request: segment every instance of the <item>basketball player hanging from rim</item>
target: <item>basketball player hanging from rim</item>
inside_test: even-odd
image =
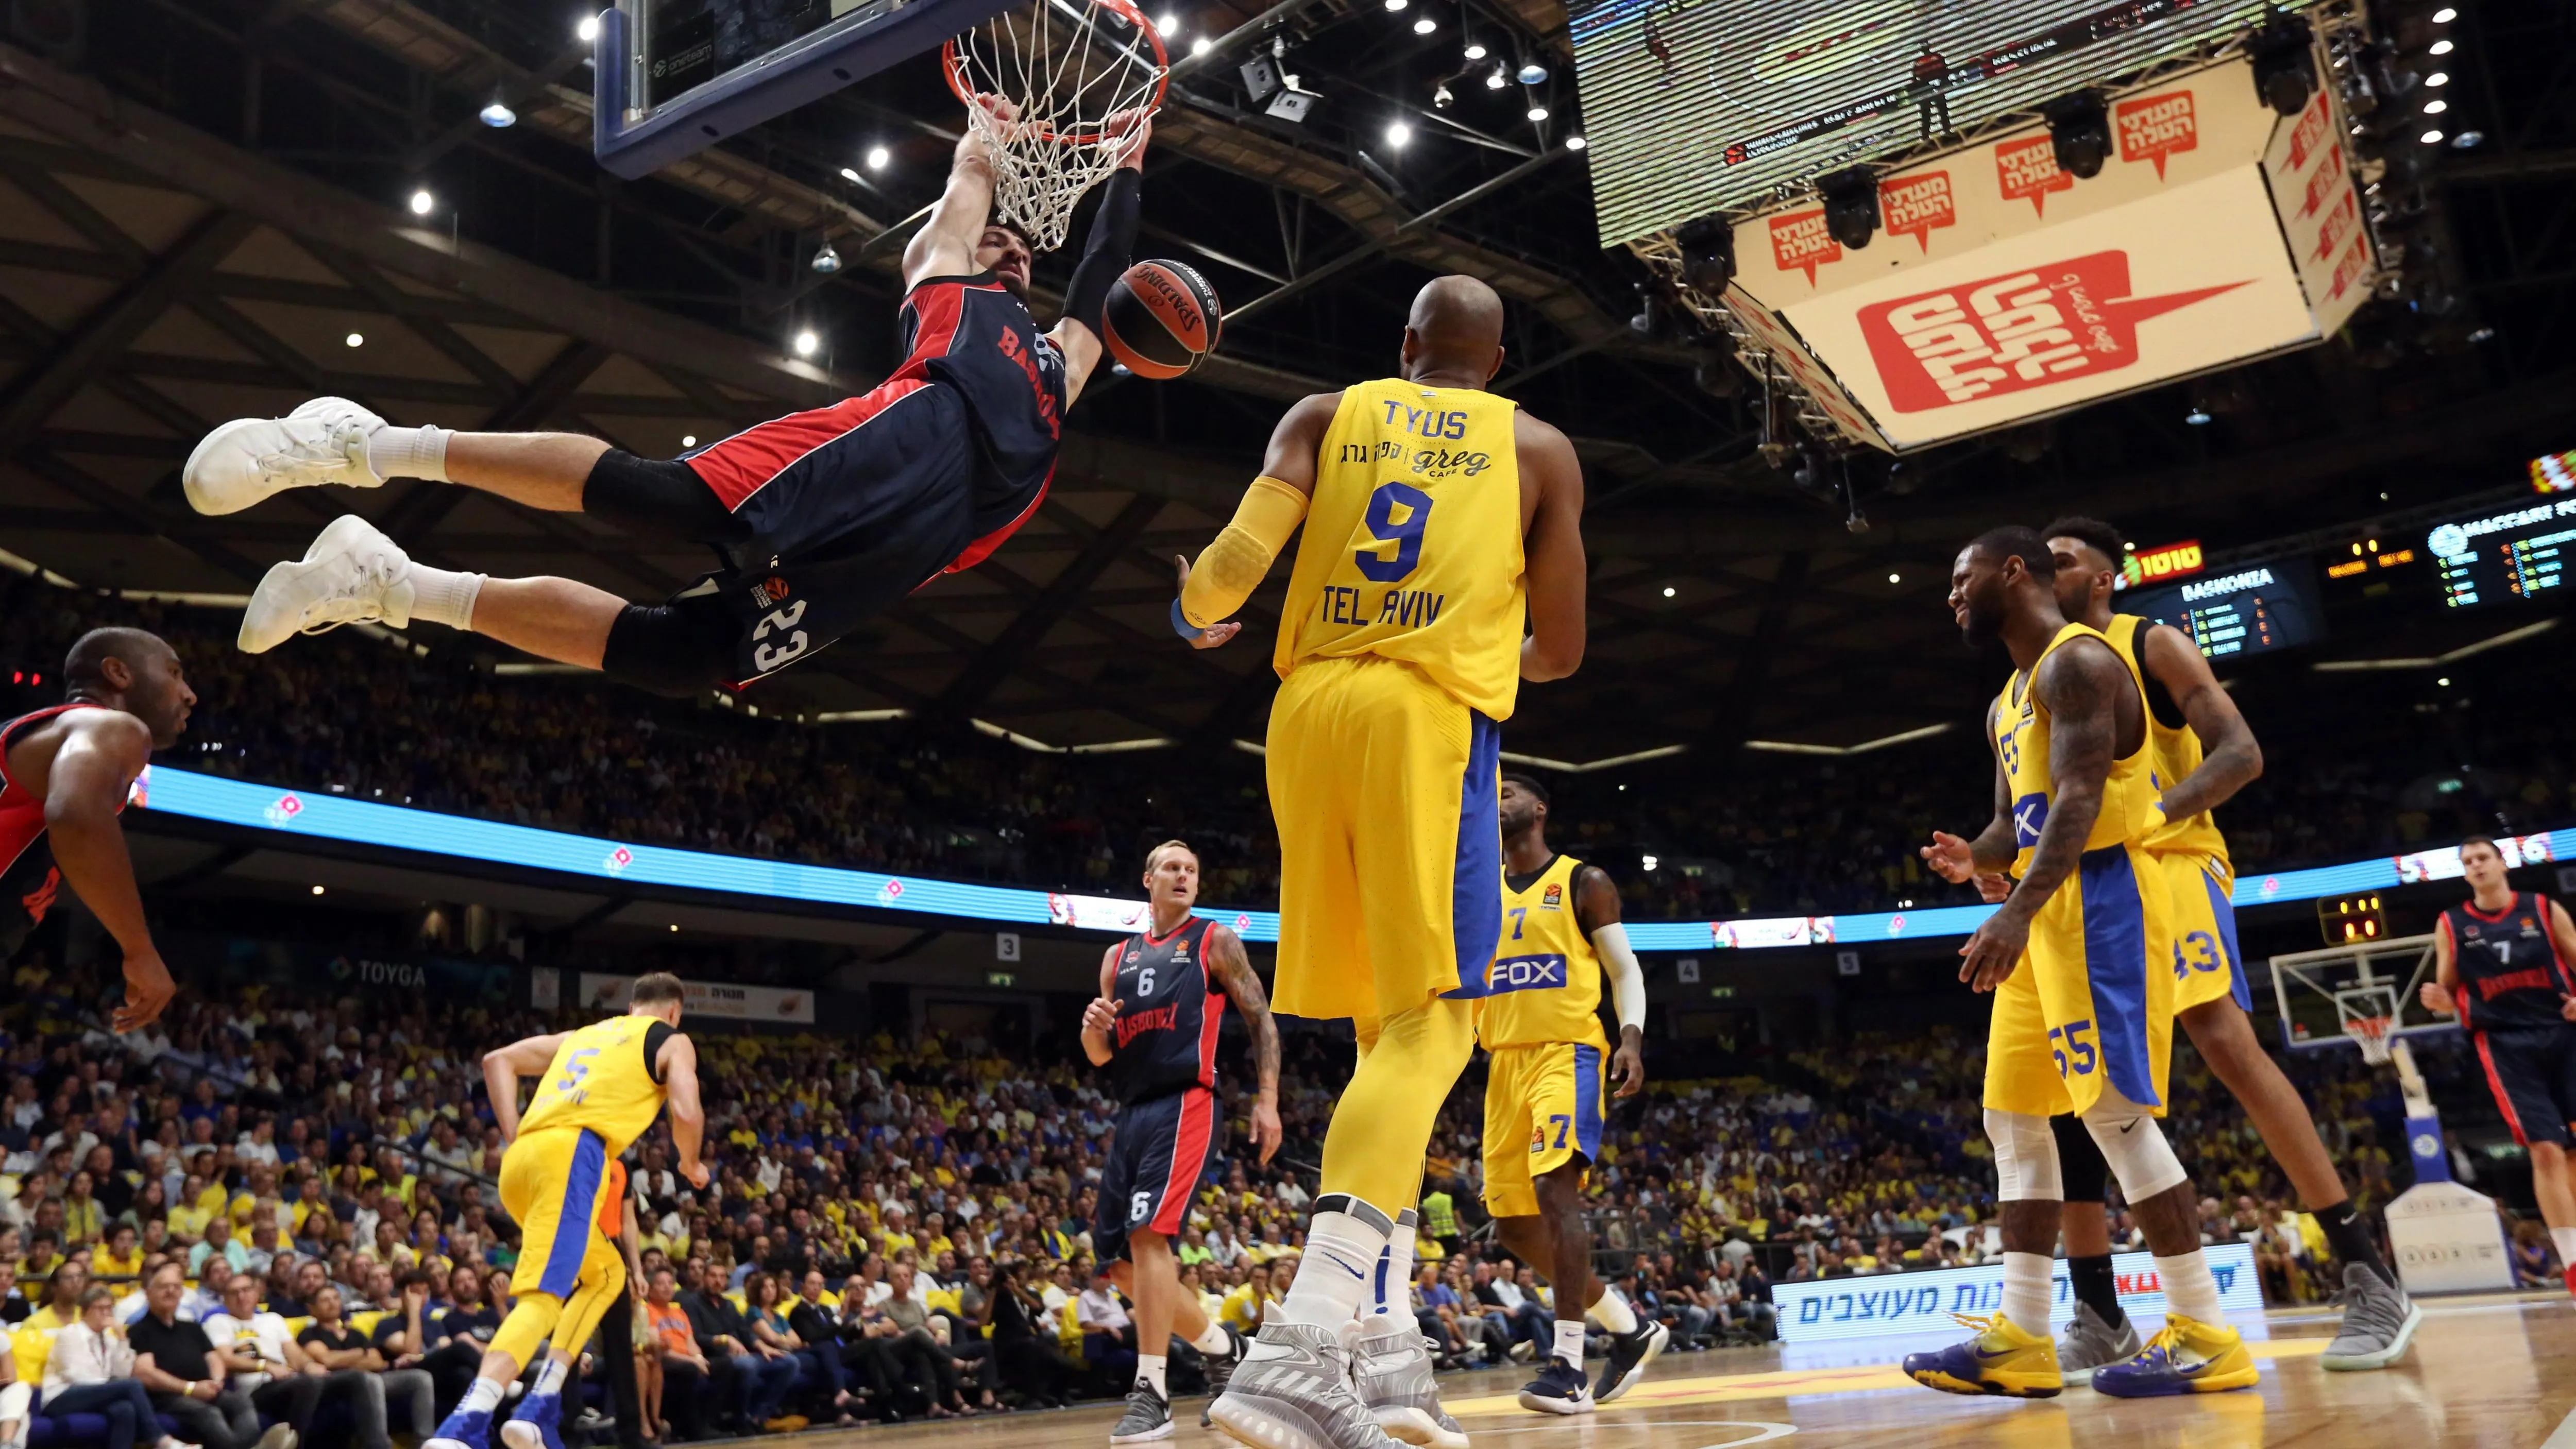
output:
[[[283,419],[243,419],[218,427],[196,447],[182,474],[188,498],[200,513],[234,513],[285,489],[326,484],[372,488],[399,476],[455,484],[546,511],[593,513],[642,538],[710,545],[723,564],[665,603],[641,605],[560,576],[502,579],[420,565],[366,519],[347,514],[326,527],[301,560],[274,565],[250,599],[238,642],[249,653],[347,622],[431,620],[670,696],[749,681],[793,665],[932,578],[978,564],[1034,514],[1054,471],[1062,419],[1101,357],[1101,310],[1132,249],[1150,110],[1114,112],[1103,124],[1105,147],[1125,142],[1054,330],[1040,334],[1026,307],[1033,248],[1021,228],[995,219],[996,159],[985,132],[1014,125],[1012,101],[978,95],[990,123],[966,128],[942,196],[904,254],[906,360],[868,393],[764,423],[674,459],[643,459],[583,434],[451,432],[434,426],[400,427],[343,398],[314,398]]]
[[[2571,1172],[2569,1151],[2576,1146],[2576,971],[2576,927],[2564,905],[2542,894],[2513,891],[2502,852],[2488,836],[2463,840],[2458,851],[2471,898],[2441,914],[2435,937],[2436,979],[2425,983],[2419,996],[2427,1010],[2456,1017],[2470,1033],[2497,1105],[2518,1144],[2527,1146],[2535,1194],[2571,1292],[2576,1294],[2576,1172]]]
[[[2378,1369],[2402,1358],[2422,1318],[2381,1256],[2316,1130],[2311,1109],[2256,1037],[2249,1013],[2253,1003],[2230,904],[2233,868],[2211,812],[2261,773],[2261,754],[2252,731],[2196,646],[2178,629],[2112,610],[2125,535],[2100,520],[2068,516],[2042,530],[2056,566],[2055,590],[2063,617],[2099,630],[2142,677],[2162,824],[2149,835],[2145,850],[2164,875],[2175,919],[2175,1014],[2210,1067],[2242,1105],[2343,1264],[2345,1318],[2319,1362],[2330,1370]],[[2076,1308],[2057,1350],[2068,1383],[2086,1383],[2095,1368],[2135,1355],[2141,1344],[2118,1301],[2104,1204],[2110,1171],[2099,1149],[2077,1118],[2053,1117],[2063,1177],[2063,1233]],[[1979,879],[1989,898],[2001,900],[2008,884],[1998,875]]]
[[[1266,1165],[1279,1145],[1282,1127],[1276,1110],[1281,1047],[1263,989],[1234,930],[1191,914],[1199,889],[1199,860],[1188,845],[1174,839],[1150,851],[1144,879],[1152,915],[1147,930],[1111,946],[1100,963],[1100,995],[1085,1008],[1081,1036],[1087,1059],[1108,1071],[1120,1104],[1100,1185],[1093,1249],[1120,1290],[1135,1303],[1139,1368],[1122,1418],[1110,1432],[1113,1446],[1167,1438],[1173,1433],[1166,1370],[1174,1332],[1206,1359],[1210,1393],[1222,1392],[1242,1349],[1238,1334],[1210,1318],[1180,1283],[1171,1245],[1223,1137],[1215,1055],[1224,1003],[1230,999],[1251,1035],[1257,1088],[1249,1116],[1259,1162]]]

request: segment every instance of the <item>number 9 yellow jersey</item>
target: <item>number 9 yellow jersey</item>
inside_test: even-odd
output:
[[[1303,660],[1371,655],[1410,662],[1459,702],[1496,722],[1509,718],[1515,703],[1526,614],[1521,508],[1512,401],[1478,390],[1429,387],[1389,378],[1346,388],[1319,451],[1314,489],[1285,604],[1273,665],[1284,679]]]

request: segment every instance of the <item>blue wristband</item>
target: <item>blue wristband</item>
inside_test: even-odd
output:
[[[1182,638],[1195,641],[1203,637],[1203,631],[1190,625],[1183,612],[1180,600],[1176,597],[1171,606],[1170,613],[1170,622],[1175,632]]]

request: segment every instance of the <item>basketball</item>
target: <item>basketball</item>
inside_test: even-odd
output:
[[[1139,376],[1158,380],[1179,377],[1194,369],[1216,347],[1222,324],[1221,306],[1213,288],[1194,268],[1176,261],[1147,259],[1130,267],[1111,288],[1105,308],[1106,343],[1115,360]]]

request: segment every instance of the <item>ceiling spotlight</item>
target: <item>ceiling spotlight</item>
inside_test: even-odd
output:
[[[1499,64],[1487,77],[1486,84],[1489,89],[1499,90],[1503,88],[1510,82],[1505,68]]]
[[[518,117],[506,102],[497,97],[478,112],[478,119],[488,127],[499,129],[512,126]]]
[[[582,17],[576,28],[578,38],[584,42],[596,41],[600,31],[600,22],[596,14]]]
[[[1429,35],[1435,33],[1438,27],[1435,19],[1427,14],[1414,20],[1412,28],[1417,35]]]
[[[1481,42],[1471,39],[1467,43],[1464,50],[1464,58],[1470,61],[1482,60],[1488,53],[1487,49]]]
[[[1166,12],[1156,22],[1157,31],[1167,39],[1174,37],[1178,34],[1181,24],[1180,18],[1176,12]]]
[[[2442,56],[2451,53],[2454,47],[2453,42],[2446,38],[2434,42],[2428,49],[2429,54],[2435,56]]]
[[[1436,109],[1445,109],[1454,104],[1454,94],[1445,82],[1436,86],[1433,98],[1433,103]]]
[[[811,269],[817,273],[826,275],[837,272],[842,267],[842,258],[828,241],[816,253],[810,263]]]
[[[1827,231],[1835,241],[1848,250],[1865,249],[1880,224],[1877,177],[1866,167],[1849,167],[1821,178],[1817,184],[1822,200]]]
[[[1517,71],[1515,78],[1523,85],[1542,85],[1548,78],[1548,71],[1544,66],[1534,61],[1524,61]]]
[[[435,197],[427,189],[421,188],[410,195],[407,208],[416,216],[427,216],[435,207]]]
[[[839,174],[842,179],[855,183],[862,179],[855,169],[848,167],[839,168]]]
[[[362,346],[364,342],[363,334],[353,331],[346,335],[344,340],[347,347],[354,349]]]
[[[2482,132],[2474,129],[2468,129],[2453,135],[2450,144],[2455,149],[2471,149],[2483,143],[2484,137]]]
[[[891,155],[889,149],[883,145],[871,145],[863,157],[866,166],[871,170],[882,170],[890,163]]]
[[[2111,149],[2107,109],[2099,92],[2087,89],[2047,104],[2042,110],[2048,121],[2054,158],[2060,170],[2081,180],[2099,175]]]
[[[2473,344],[2480,344],[2493,340],[2496,334],[2495,330],[2492,326],[2481,325],[2470,332],[2467,336],[2467,341]]]
[[[1888,582],[1893,585],[1901,583],[1901,575],[1892,571],[1888,576]]]
[[[681,441],[681,445],[684,449],[696,447],[696,440],[695,435],[685,435]]]
[[[2255,32],[2249,45],[2257,94],[2279,114],[2286,117],[2299,115],[2315,88],[2317,79],[2313,52],[2314,32],[2306,21],[2292,15],[2276,15]]]
[[[2186,423],[2195,426],[2206,425],[2214,419],[2205,407],[2195,402],[2191,406],[2184,419]]]
[[[793,349],[799,357],[809,357],[817,351],[820,344],[818,336],[811,329],[801,331],[793,338]]]
[[[2430,116],[2437,116],[2450,109],[2452,104],[2448,101],[2425,101],[2424,106],[2424,114]]]
[[[2423,144],[2431,145],[2441,143],[2445,138],[2445,133],[2438,128],[2428,130],[2421,135],[2420,140]]]
[[[325,887],[321,885],[317,884],[311,887],[311,894],[315,896],[320,896],[325,894]],[[2448,683],[2445,679],[2444,683]]]
[[[2432,23],[2439,24],[2446,24],[2456,19],[2457,13],[2455,8],[2446,6],[2435,11],[2431,18]]]
[[[1205,55],[1212,47],[1211,40],[1203,36],[1192,40],[1190,49],[1192,55]]]
[[[1526,113],[1527,119],[1534,123],[1545,121],[1549,115],[1548,109],[1543,105],[1532,105]]]
[[[1577,134],[1565,137],[1564,146],[1571,151],[1581,151],[1585,149],[1588,143],[1583,136]]]
[[[1385,8],[1390,12],[1400,12],[1407,8],[1410,0],[1384,0]]]
[[[1396,149],[1401,149],[1410,141],[1412,133],[1410,127],[1401,120],[1388,125],[1385,132],[1385,138],[1389,146]]]
[[[1683,256],[1682,277],[1685,284],[1706,296],[1714,298],[1724,292],[1735,270],[1731,228],[1716,217],[1697,219],[1681,228],[1676,238]]]
[[[2424,78],[2424,85],[2429,88],[2438,88],[2446,85],[2450,78],[2445,72],[2435,71]]]

